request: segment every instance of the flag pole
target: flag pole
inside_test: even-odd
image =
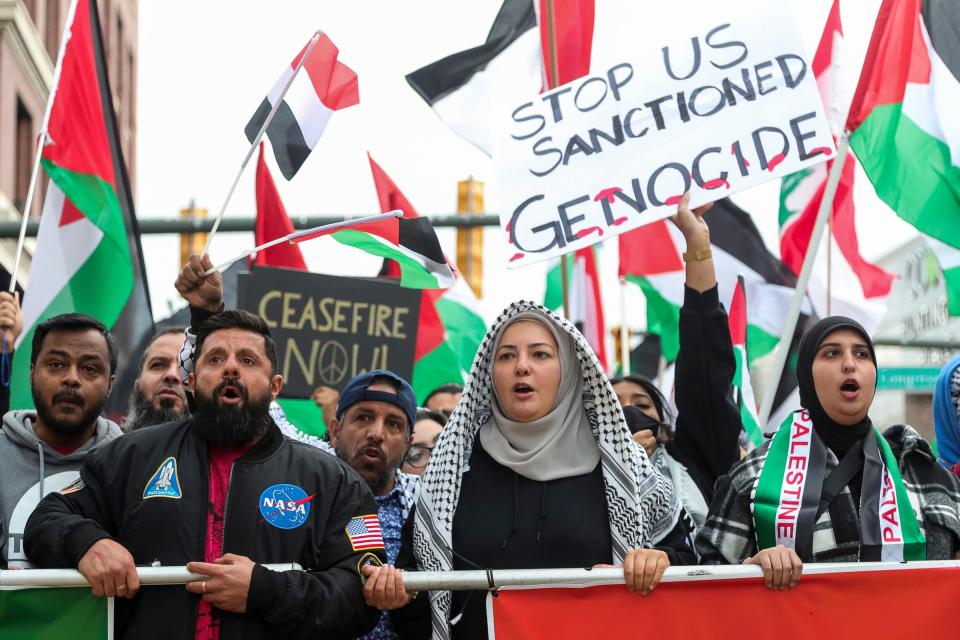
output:
[[[832,165],[811,235],[809,245],[786,318],[785,323],[776,352],[773,371],[771,372],[769,388],[765,392],[759,415],[760,425],[764,430],[771,414],[779,379],[784,368],[813,266],[826,223],[833,211],[833,203],[845,160],[849,150],[849,135],[846,131],[840,138],[837,153]]]
[[[833,239],[833,214],[831,207],[831,212],[827,219],[827,258],[826,262],[827,270],[826,295],[826,311],[828,316],[832,315],[832,261]]]
[[[342,228],[372,223],[391,218],[398,218],[403,217],[403,210],[394,210],[389,212],[340,221],[290,233],[245,251],[229,260],[207,270],[203,276],[210,275],[218,271],[222,271],[234,263],[240,260],[258,252],[285,242],[290,242],[302,237],[336,230]]]
[[[620,304],[621,316],[620,333],[621,351],[620,355],[621,363],[621,375],[625,376],[630,374],[629,347],[629,331],[627,327],[627,313],[626,309],[627,289],[626,279],[622,276],[619,280],[620,286]]]
[[[559,77],[559,73],[557,57],[557,46],[555,28],[555,11],[554,0],[546,0],[546,22],[549,52],[549,65],[545,65],[546,77],[546,86],[550,89],[557,88]],[[566,255],[562,255],[560,259],[561,273],[561,283],[562,301],[564,317],[570,319],[570,313],[568,269]]]
[[[18,278],[20,265],[24,248],[27,227],[33,202],[42,156],[42,150],[48,138],[44,130],[39,135],[35,153],[35,157],[23,211],[14,264],[10,277],[8,292],[12,294],[15,290]]]
[[[321,30],[317,30],[311,39],[293,72],[287,81],[255,137],[228,191],[225,199],[210,231],[201,255],[207,254],[228,205],[243,173],[259,144],[267,128],[272,121],[291,85],[323,33]]]

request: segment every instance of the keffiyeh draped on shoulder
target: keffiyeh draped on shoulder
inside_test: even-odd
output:
[[[521,300],[503,311],[484,338],[474,362],[460,402],[441,434],[426,471],[421,477],[414,527],[413,548],[418,568],[427,571],[446,571],[452,568],[452,530],[463,474],[466,470],[479,429],[490,417],[493,394],[491,368],[494,340],[502,326],[522,312],[534,311],[551,321],[559,331],[571,335],[583,378],[583,401],[594,437],[600,450],[613,549],[612,556],[615,562],[622,562],[627,552],[635,548],[651,546],[662,538],[676,525],[679,515],[679,506],[669,481],[654,469],[643,450],[633,442],[616,396],[595,355],[580,332],[570,323],[538,304]],[[432,592],[431,597],[431,619],[434,638],[449,638],[451,592]]]

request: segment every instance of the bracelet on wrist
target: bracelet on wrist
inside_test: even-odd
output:
[[[682,254],[682,258],[686,262],[706,261],[712,257],[712,249],[708,246],[707,248],[695,250],[687,251]]]

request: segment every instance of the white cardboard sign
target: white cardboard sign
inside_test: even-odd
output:
[[[681,195],[688,190],[694,207],[833,158],[835,147],[814,78],[791,17],[774,2],[703,3],[704,14],[696,17],[697,31],[640,55],[628,53],[598,72],[539,95],[516,100],[499,114],[492,114],[495,124],[494,152],[503,238],[509,244],[510,268],[558,256],[674,214]]]

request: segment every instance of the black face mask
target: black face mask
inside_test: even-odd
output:
[[[652,431],[654,436],[657,436],[661,424],[656,420],[652,418],[635,406],[628,405],[623,407],[626,422],[631,434],[635,434],[640,431],[644,430],[648,430]]]

